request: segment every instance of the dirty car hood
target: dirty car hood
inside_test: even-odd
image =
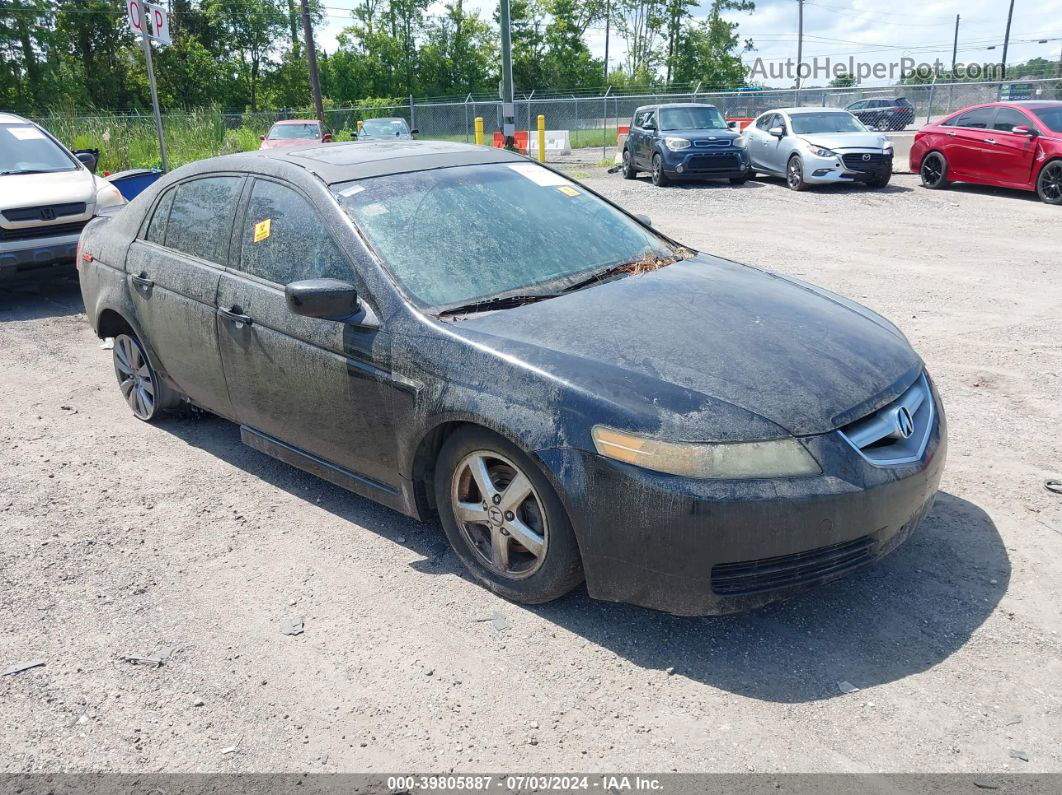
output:
[[[569,381],[592,378],[594,363],[632,373],[632,386],[656,383],[665,390],[668,384],[737,406],[800,436],[828,432],[894,398],[915,378],[923,365],[903,336],[892,324],[865,308],[822,290],[750,267],[703,255],[644,275],[629,277],[513,309],[472,316],[457,324],[458,333],[472,336],[482,343],[508,340],[553,354],[554,372],[562,372],[567,359]]]
[[[84,169],[73,169],[68,171],[34,174],[20,174],[0,176],[0,210],[11,208],[31,207],[39,205],[59,204],[77,202],[92,204],[95,200],[97,187],[92,173]]]
[[[882,150],[889,141],[883,134],[872,132],[852,132],[850,133],[822,133],[801,135],[800,137],[812,145],[835,150],[852,149],[869,149]]]

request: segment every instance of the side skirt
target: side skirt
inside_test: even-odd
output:
[[[244,425],[240,425],[241,441],[247,446],[336,485],[405,514],[416,517],[416,512],[413,505],[411,484],[403,482],[401,489],[379,482],[338,466]]]

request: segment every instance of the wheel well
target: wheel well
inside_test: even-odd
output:
[[[434,493],[434,481],[436,464],[439,453],[446,440],[462,427],[476,427],[473,423],[462,421],[443,422],[434,428],[421,439],[414,456],[412,473],[414,496],[418,513],[423,520],[438,514]]]
[[[114,337],[124,333],[135,335],[135,331],[132,327],[120,314],[113,310],[107,309],[102,312],[98,320],[97,329],[97,333],[100,338]]]
[[[1037,172],[1037,181],[1039,177],[1048,166],[1059,163],[1062,163],[1062,157],[1055,157],[1045,161],[1042,167]]]

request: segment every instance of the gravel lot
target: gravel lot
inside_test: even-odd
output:
[[[933,194],[902,174],[882,192],[850,187],[794,194],[775,181],[658,189],[586,166],[575,175],[689,245],[813,281],[865,303],[899,323],[926,360],[944,396],[952,444],[941,496],[918,534],[890,558],[856,576],[746,616],[684,620],[631,607],[592,602],[580,591],[556,604],[528,609],[501,601],[465,578],[438,527],[418,524],[243,447],[235,425],[212,417],[175,417],[153,427],[134,420],[117,392],[109,358],[86,324],[76,284],[0,294],[0,597],[0,666],[41,658],[47,665],[0,679],[0,771],[604,771],[1062,771],[1062,498],[1044,489],[1045,478],[1062,476],[1062,258],[1058,249],[1062,213],[1024,194],[969,187]],[[159,669],[124,661],[162,645],[177,649]],[[281,618],[304,615],[304,635],[282,635]]]

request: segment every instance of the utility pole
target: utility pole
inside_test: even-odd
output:
[[[803,26],[804,4],[805,0],[797,0],[799,5],[798,28],[798,50],[796,79],[797,99],[799,105],[799,93],[801,86],[801,74],[803,41]]]
[[[511,47],[510,10],[510,0],[500,0],[500,17],[502,60],[502,120],[503,134],[506,147],[510,148],[514,145],[515,129],[515,112],[513,96],[512,58]]]
[[[319,75],[308,0],[301,0],[302,17],[304,41],[307,57],[310,85],[317,117],[320,124],[325,128],[325,122]]]
[[[604,82],[607,86],[608,82],[609,47],[610,31],[611,4],[611,0],[606,0],[606,22],[605,37],[604,60]]]
[[[952,65],[952,79],[954,79],[957,68],[957,47],[960,22],[960,14],[956,14]]]
[[[1004,42],[1001,67],[1001,79],[1006,80],[1006,67],[1009,44],[1009,40],[1011,29],[1014,7],[1014,0],[1010,0],[1009,9]]]
[[[152,50],[147,30],[148,20],[148,14],[144,4],[140,2],[139,6],[140,20],[140,29],[147,73],[159,146],[161,163],[163,173],[168,172],[168,158],[164,140],[163,130],[155,76],[153,67]]]

